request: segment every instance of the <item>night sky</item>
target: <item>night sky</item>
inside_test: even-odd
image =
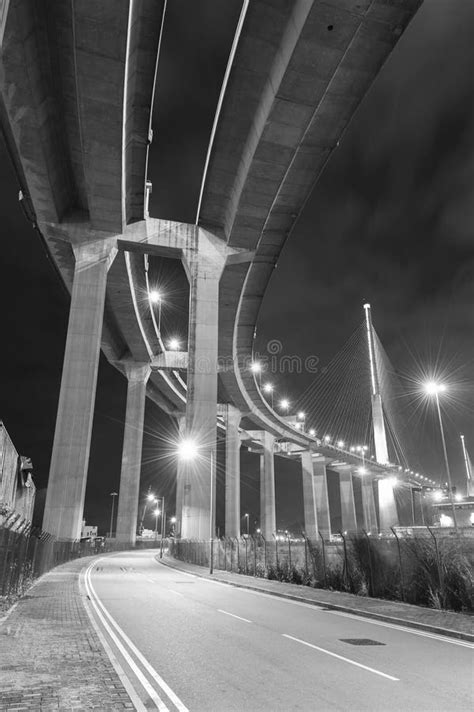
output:
[[[371,301],[376,330],[393,364],[414,396],[416,382],[426,375],[443,377],[450,387],[442,410],[454,483],[463,488],[464,475],[459,443],[460,432],[474,456],[474,359],[473,336],[474,272],[474,42],[474,3],[470,0],[425,0],[360,108],[313,193],[279,261],[259,317],[256,349],[265,354],[269,340],[281,340],[284,354],[316,355],[322,365],[329,363],[363,319],[362,302]],[[20,453],[32,457],[37,487],[44,488],[47,482],[66,333],[69,297],[55,273],[38,236],[26,220],[17,202],[18,186],[2,144],[0,147],[1,224],[2,244],[0,290],[2,305],[1,391],[0,416]],[[168,7],[154,112],[154,138],[150,155],[149,177],[153,183],[150,215],[194,223],[200,181],[214,112],[240,6],[235,0],[173,1]],[[87,521],[106,528],[110,511],[110,491],[118,489],[126,389],[125,379],[101,357],[85,512]],[[160,456],[161,437],[172,427],[156,406],[147,403],[142,484],[172,499],[174,464]],[[297,465],[276,458],[278,526],[287,526],[301,518],[301,493]],[[415,423],[424,467],[436,473],[442,468],[442,454],[433,408],[419,406]],[[242,510],[258,517],[258,456],[247,454],[242,456]],[[306,373],[271,376],[279,392],[295,402],[315,376]],[[170,335],[182,331],[185,314],[171,307],[164,321]],[[173,288],[178,303],[182,304],[185,285],[181,268],[173,269]],[[163,274],[164,265],[154,264],[155,274]]]

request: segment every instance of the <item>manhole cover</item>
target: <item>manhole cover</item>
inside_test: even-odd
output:
[[[371,639],[359,638],[354,639],[340,639],[342,642],[358,646],[383,646],[386,644]]]

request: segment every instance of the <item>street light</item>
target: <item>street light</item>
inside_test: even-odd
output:
[[[118,493],[117,492],[113,492],[109,494],[112,498],[111,514],[110,523],[110,538],[112,538],[113,532],[113,523],[114,507],[115,499],[118,495]]]
[[[149,297],[151,302],[158,305],[158,331],[161,332],[161,316],[162,300],[162,296],[160,292],[156,290],[150,291]]]
[[[250,369],[254,375],[258,375],[258,378],[259,386],[261,386],[261,378],[262,366],[260,362],[256,361],[255,361],[251,363]]]
[[[452,488],[452,482],[448,459],[443,425],[439,400],[439,393],[446,392],[446,386],[443,384],[438,384],[432,381],[425,384],[425,390],[428,395],[435,397],[442,443],[446,472],[449,485],[449,496],[453,518],[453,522],[456,533],[458,532],[453,495]]]
[[[158,517],[160,513],[160,509],[157,507],[156,507],[153,513],[155,516],[155,531],[154,529],[155,537],[155,542],[157,538],[157,531]],[[159,501],[155,499],[155,502]]]
[[[169,342],[168,347],[169,345],[169,349],[177,351],[180,347],[180,343],[178,339],[174,338],[172,338]]]
[[[271,397],[271,405],[272,411],[274,406],[273,396],[274,388],[272,384],[270,383],[265,383],[263,387],[263,389],[265,393],[269,393]]]
[[[246,512],[244,516],[246,519],[246,524],[247,534],[247,538],[249,535],[249,514],[247,513]]]
[[[210,560],[209,571],[211,575],[213,572],[213,543],[214,533],[213,510],[213,498],[214,476],[214,452],[211,447],[210,454],[210,471],[211,475],[210,480],[210,520],[209,524],[210,544]],[[198,446],[194,440],[190,439],[183,439],[178,445],[178,456],[182,459],[189,462],[195,459],[199,455]]]
[[[305,420],[306,416],[304,412],[303,411],[299,411],[297,415],[297,419],[299,420],[301,424],[301,428],[304,433],[305,430]]]
[[[286,399],[282,399],[279,404],[281,409],[285,411],[288,411],[290,404],[288,400]]]

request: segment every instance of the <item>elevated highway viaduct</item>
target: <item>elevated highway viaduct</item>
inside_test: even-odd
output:
[[[261,451],[261,528],[267,537],[275,531],[274,452],[295,452],[302,462],[306,532],[330,534],[325,464],[339,468],[345,528],[356,526],[351,470],[361,463],[354,454],[340,451],[300,431],[268,406],[249,367],[257,318],[265,291],[282,249],[320,175],[362,99],[422,0],[256,0],[244,1],[213,125],[195,225],[149,218],[147,167],[156,72],[165,17],[165,3],[155,0],[57,2],[13,0],[4,4],[0,40],[0,126],[19,181],[23,208],[38,231],[72,297],[43,528],[62,539],[78,538],[83,510],[100,350],[129,379],[117,529],[119,540],[134,542],[137,516],[145,396],[179,420],[181,433],[197,443],[199,454],[194,463],[178,464],[177,510],[182,537],[207,538],[214,519],[216,420],[226,429],[226,532],[239,535],[239,450],[242,437]],[[172,353],[166,350],[148,299],[147,264],[149,254],[181,259],[190,283],[188,353]],[[377,527],[371,478],[378,475],[385,483],[388,465],[374,463],[365,487],[364,526]],[[392,495],[385,493],[378,524],[396,523]]]

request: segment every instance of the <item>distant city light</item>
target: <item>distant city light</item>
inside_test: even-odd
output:
[[[286,399],[282,399],[280,402],[280,408],[282,408],[284,410],[288,410],[290,405],[289,401]]]
[[[337,444],[339,448],[343,448],[345,444],[344,441],[340,440],[339,440]]]
[[[180,342],[175,338],[174,338],[170,340],[168,345],[171,350],[178,350],[180,346]]]
[[[443,497],[443,492],[440,490],[438,490],[433,493],[433,497],[435,500],[436,501],[440,501]]]
[[[325,435],[324,437],[324,441],[327,443],[329,443],[331,440],[331,436],[329,435]]]
[[[251,363],[250,370],[254,373],[260,373],[262,369],[260,362],[256,361]]]
[[[358,468],[358,473],[362,475],[363,475],[367,474],[367,470],[366,468],[361,466],[361,467]]]
[[[317,434],[316,433],[315,429],[310,429],[309,431],[309,435],[312,437],[313,437]]]
[[[301,411],[299,412],[298,412],[297,416],[299,420],[304,420],[305,418],[305,413]]]
[[[273,390],[273,385],[270,383],[265,383],[263,387],[264,392],[269,393],[271,393]]]

